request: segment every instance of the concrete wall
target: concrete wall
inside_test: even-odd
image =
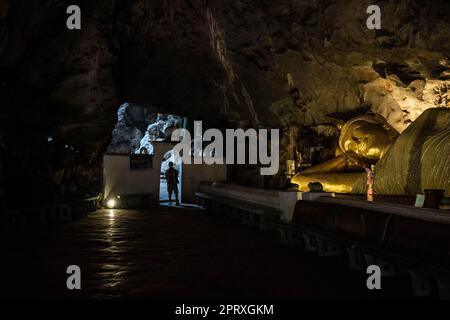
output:
[[[227,177],[227,169],[226,165],[214,164],[210,165],[202,164],[194,164],[188,165],[184,164],[182,168],[182,201],[189,203],[195,203],[195,192],[199,191],[199,186],[200,182],[205,181],[213,182],[216,181],[225,182]]]
[[[316,201],[322,197],[335,197],[335,193],[309,192],[301,192],[289,190],[281,191],[255,188],[216,182],[210,185],[203,185],[199,187],[200,191],[208,194],[220,196],[261,205],[279,210],[280,214],[280,219],[285,222],[289,222],[292,220],[295,206],[298,200],[309,201]]]
[[[149,194],[157,192],[156,184],[159,184],[159,175],[155,177],[155,168],[136,170],[130,170],[130,155],[126,154],[104,154],[104,194],[105,198],[113,197],[117,195],[144,194]]]
[[[165,142],[154,142],[153,168],[137,170],[130,170],[129,160],[130,154],[104,154],[104,199],[120,195],[147,194],[151,194],[155,202],[159,201],[160,175],[161,165],[164,155],[174,147],[175,143]],[[198,184],[203,181],[226,181],[227,172],[226,165],[187,164],[183,164],[181,171],[181,202],[194,203],[195,199],[194,193],[198,190]]]
[[[160,173],[161,163],[165,154],[174,147],[173,143],[160,142],[154,144],[153,167],[148,169],[130,170],[130,154],[104,154],[104,197],[107,198],[118,195],[147,194],[152,194],[152,198],[156,201],[159,201]]]
[[[205,185],[200,188],[202,192],[219,196],[222,196],[238,200],[255,203],[256,204],[274,208],[279,209],[279,191],[277,190],[262,189],[244,186],[223,183],[219,183],[215,182],[213,185],[209,186]]]

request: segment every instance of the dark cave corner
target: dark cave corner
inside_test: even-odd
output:
[[[0,0],[0,236],[7,240],[0,247],[13,262],[15,252],[40,252],[43,272],[50,273],[47,261],[55,261],[58,268],[73,257],[66,247],[77,245],[87,251],[72,253],[91,267],[87,273],[97,280],[112,270],[122,278],[117,293],[111,284],[87,290],[86,297],[147,297],[170,296],[172,290],[184,299],[191,288],[200,297],[224,295],[230,299],[237,291],[244,299],[260,293],[264,297],[286,298],[331,297],[382,299],[396,297],[441,296],[450,286],[449,239],[450,171],[450,4],[447,0],[426,1],[416,0],[378,1],[382,11],[382,29],[373,31],[366,26],[368,3],[357,0],[263,0],[188,1],[106,0]],[[172,134],[178,130],[195,138],[197,121],[202,123],[202,133],[214,129],[225,138],[229,129],[258,133],[256,137],[244,137],[245,163],[196,163],[189,167],[175,157]],[[365,266],[378,263],[385,274],[396,273],[390,289],[378,295],[358,286],[365,281]],[[266,151],[277,155],[277,173],[264,175],[261,152],[252,164],[249,149],[276,141],[274,134],[264,138],[258,134],[265,130],[279,134],[279,148]],[[181,203],[172,203],[167,198],[170,162],[176,162]],[[66,7],[76,4],[82,9],[81,30],[68,30]],[[222,274],[227,281],[212,289],[202,284],[189,287],[191,267],[200,270],[202,282],[217,281]],[[338,271],[323,278],[335,287],[315,289],[314,282],[327,272],[324,255]],[[213,158],[219,151],[203,151],[215,139],[200,142],[201,156]],[[59,296],[55,279],[48,275],[50,297]],[[199,154],[193,138],[187,150],[192,160]],[[159,278],[140,266],[154,262]],[[43,239],[46,234],[56,246],[54,253]],[[233,256],[234,250],[243,267],[237,271]],[[141,279],[144,284],[138,291],[129,286]],[[16,275],[20,272],[5,264],[5,272]],[[192,258],[192,267],[178,262],[187,257]],[[233,139],[234,160],[238,159],[238,146]],[[369,168],[375,169],[374,183],[370,182]],[[60,244],[58,229],[68,234]],[[238,285],[248,280],[249,292]],[[162,278],[173,282],[162,288]],[[268,279],[267,286],[258,291],[264,279]],[[359,274],[348,273],[348,265]],[[278,275],[267,273],[273,267]]]

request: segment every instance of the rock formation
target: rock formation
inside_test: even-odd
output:
[[[168,138],[166,132],[169,128],[182,126],[182,118],[177,116],[152,112],[151,108],[147,108],[129,103],[125,103],[117,110],[118,118],[117,123],[112,133],[111,141],[107,149],[107,153],[123,153],[127,154],[134,153],[141,153],[144,147],[148,154],[153,154],[153,149],[152,142]]]
[[[45,198],[41,190],[52,190],[54,169],[61,156],[51,160],[47,136],[53,136],[55,145],[73,145],[79,173],[101,170],[101,155],[108,147],[116,120],[117,106],[126,101],[139,105],[151,105],[171,114],[224,123],[228,126],[279,127],[285,132],[289,126],[321,128],[330,124],[330,116],[369,109],[384,116],[400,133],[425,109],[437,106],[448,106],[448,83],[450,75],[450,5],[448,1],[388,0],[380,2],[382,13],[382,30],[366,29],[366,9],[371,1],[263,0],[228,0],[214,1],[198,0],[156,1],[149,0],[81,1],[82,30],[69,31],[66,27],[66,8],[72,2],[64,0],[0,0],[0,93],[2,97],[2,107],[0,112],[2,149],[6,185],[13,186],[13,180],[32,183],[31,189],[37,190],[36,199]],[[300,145],[313,144],[322,137],[318,135],[299,141]],[[263,183],[264,188],[277,186],[278,178]],[[94,190],[101,189],[101,183],[94,179],[90,184]],[[333,148],[333,137],[327,136],[329,148]]]

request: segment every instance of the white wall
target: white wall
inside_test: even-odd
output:
[[[130,170],[130,154],[105,154],[103,159],[104,173],[104,197],[107,198],[118,195],[147,194],[152,194],[155,201],[159,201],[160,169],[162,160],[165,153],[173,148],[174,144],[172,143],[160,142],[162,143],[154,143],[153,167],[148,169]]]
[[[183,164],[182,171],[182,201],[189,203],[195,203],[195,192],[199,191],[198,185],[203,181],[216,182],[214,181],[222,182],[226,182],[227,174],[227,169],[226,165],[218,164],[206,165],[208,164]]]
[[[104,199],[118,195],[147,194],[152,194],[155,201],[159,201],[160,173],[161,163],[165,154],[174,147],[175,143],[165,142],[153,142],[154,149],[153,164],[152,168],[136,170],[130,170],[129,163],[130,154],[104,154]],[[194,203],[195,199],[194,193],[198,190],[198,184],[203,181],[226,181],[227,172],[226,165],[187,164],[183,164],[181,172],[181,202]]]

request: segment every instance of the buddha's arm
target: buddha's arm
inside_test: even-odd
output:
[[[298,185],[298,191],[309,191],[308,184],[312,182],[319,182],[323,185],[323,189],[325,192],[348,193],[352,193],[352,187],[356,180],[360,178],[367,173],[329,173],[323,174],[317,173],[319,174],[298,174],[292,178],[291,182]]]
[[[347,168],[347,160],[346,156],[342,154],[333,159],[324,162],[307,169],[302,172],[302,175],[315,174],[319,173],[344,172]]]

